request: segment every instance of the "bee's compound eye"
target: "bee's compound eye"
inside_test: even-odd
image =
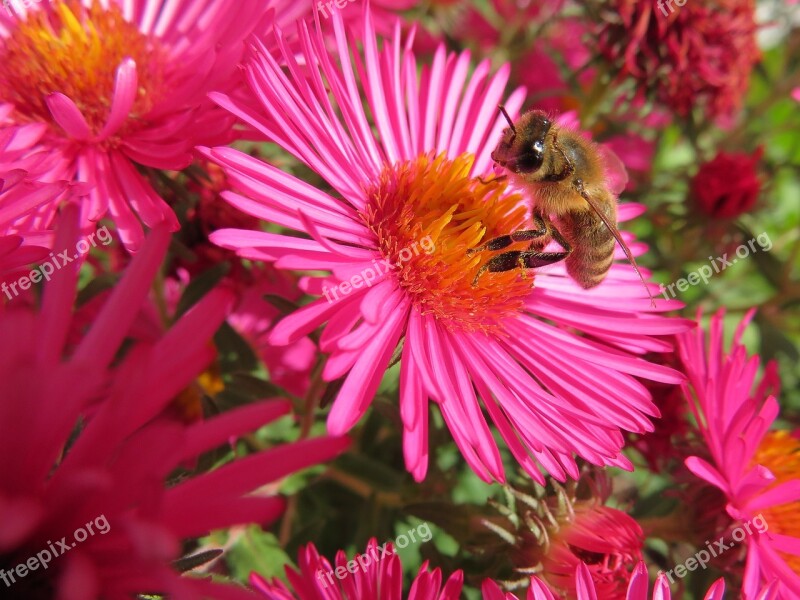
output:
[[[516,161],[517,172],[526,173],[530,173],[536,171],[542,166],[544,155],[544,149],[542,141],[538,141],[533,143],[532,147],[530,149],[519,156]]]

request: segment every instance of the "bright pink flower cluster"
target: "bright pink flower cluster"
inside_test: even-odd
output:
[[[677,136],[700,168],[680,180],[687,205],[662,205],[641,228],[658,250],[645,258],[661,272],[677,272],[705,242],[692,234],[691,215],[718,220],[727,245],[750,225],[737,222],[769,188],[766,173],[782,173],[792,157],[756,140],[754,154],[719,150],[709,163],[700,159],[717,137],[712,121],[734,128],[759,54],[753,0],[666,2],[587,2],[354,0],[6,0],[0,11],[0,340],[0,517],[0,596],[37,599],[204,598],[456,600],[469,585],[486,600],[519,600],[512,591],[527,586],[527,600],[669,600],[677,587],[666,567],[651,593],[645,556],[659,554],[663,564],[710,534],[733,549],[708,564],[726,577],[694,593],[721,600],[727,587],[748,600],[800,599],[800,437],[780,421],[776,367],[759,368],[740,340],[753,313],[748,311],[729,346],[723,344],[723,310],[709,323],[665,314],[684,307],[678,300],[652,301],[658,286],[632,257],[645,257],[649,245],[615,226],[642,216],[667,177],[650,177]],[[413,573],[405,572],[395,546],[359,532],[300,546],[297,568],[285,567],[286,579],[250,575],[251,591],[222,578],[243,577],[238,555],[245,525],[280,526],[253,534],[292,551],[335,512],[364,506],[364,515],[427,516],[449,539],[421,550]],[[574,278],[573,259],[600,247],[608,237],[602,282],[588,289]],[[768,317],[797,302],[790,271],[761,256],[779,293],[767,306]],[[687,249],[660,243],[659,232],[680,229]],[[519,119],[529,107],[543,108],[537,131]],[[784,105],[800,98],[794,82],[779,90]],[[323,507],[317,522],[298,523],[298,516]],[[649,491],[645,516],[633,482]],[[455,498],[481,496],[480,503],[455,507]],[[507,251],[488,260],[488,240]],[[366,553],[348,561],[345,548],[364,547]],[[625,448],[630,438],[649,469]],[[758,518],[766,527],[736,536]],[[616,199],[641,190],[641,203]],[[745,126],[723,139],[745,139]],[[510,162],[497,157],[520,147]],[[282,495],[300,489],[288,505]]]

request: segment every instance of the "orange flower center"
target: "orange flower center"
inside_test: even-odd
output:
[[[128,131],[136,127],[136,120],[149,112],[163,91],[164,67],[167,63],[165,52],[157,41],[140,32],[136,26],[125,20],[118,5],[114,2],[107,10],[96,0],[89,9],[74,1],[53,0],[51,11],[34,10],[12,30],[0,51],[0,99],[14,104],[22,120],[51,122],[51,115],[45,101],[49,94],[59,92],[67,96],[76,104],[95,134],[102,130],[110,111],[116,71],[123,59],[132,58],[137,65],[138,85],[136,97],[126,126]]]
[[[203,406],[203,395],[213,397],[225,389],[218,362],[214,362],[211,366],[199,375],[197,379],[185,388],[173,399],[171,406],[185,423],[193,423],[201,419],[204,413]]]
[[[754,463],[762,465],[770,470],[776,478],[773,487],[792,480],[800,478],[800,440],[792,436],[790,432],[784,430],[767,432],[755,456]],[[800,537],[800,502],[791,502],[764,510],[761,514],[766,522],[770,532],[777,533],[796,538]],[[796,573],[800,574],[800,558],[787,554],[782,554],[783,558]]]
[[[498,253],[484,252],[467,255],[467,250],[493,238],[528,226],[527,209],[520,194],[507,192],[506,180],[484,181],[469,175],[474,159],[469,153],[451,160],[443,154],[438,156],[426,155],[385,167],[378,181],[367,189],[368,202],[362,218],[377,237],[381,254],[393,266],[400,285],[423,314],[431,314],[451,328],[471,331],[496,329],[503,317],[521,310],[524,298],[530,294],[534,273],[516,268],[506,272],[484,273],[473,287],[473,280],[481,265]],[[502,251],[524,250],[527,243],[516,243]]]

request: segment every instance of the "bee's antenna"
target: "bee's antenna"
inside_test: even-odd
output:
[[[506,110],[505,105],[499,104],[499,110],[503,115],[507,121],[512,132],[516,135],[517,132],[513,122]]]

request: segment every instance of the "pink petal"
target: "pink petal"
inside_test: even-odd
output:
[[[81,141],[86,140],[91,136],[91,131],[84,117],[79,109],[72,100],[63,94],[57,92],[51,94],[46,98],[46,102],[53,118],[64,130],[67,134],[76,139]]]

